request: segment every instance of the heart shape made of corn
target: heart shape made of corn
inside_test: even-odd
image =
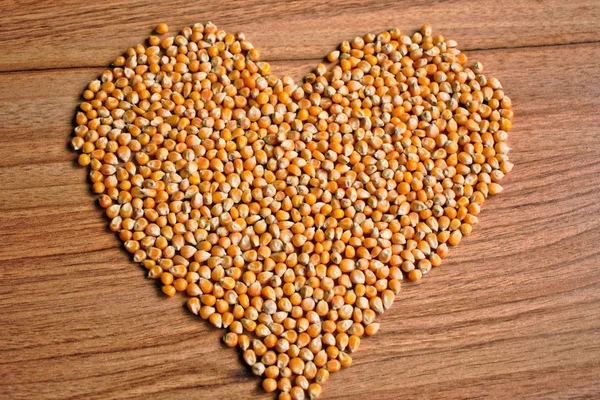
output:
[[[159,280],[166,296],[185,291],[189,310],[225,330],[224,343],[243,350],[243,358],[268,392],[279,391],[279,399],[316,399],[330,374],[350,365],[362,337],[378,332],[377,316],[390,308],[403,280],[416,281],[440,264],[451,247],[471,232],[485,198],[503,190],[498,183],[512,168],[506,143],[513,115],[511,102],[497,79],[484,76],[481,63],[469,64],[454,42],[433,34],[427,25],[408,37],[396,29],[352,39],[327,56],[330,65],[320,64],[298,84],[290,77],[277,78],[243,34],[228,34],[210,23],[185,27],[177,37],[149,36],[148,44],[132,47],[84,91],[72,140],[80,165],[89,167],[92,188],[128,252],[147,269],[149,277]],[[156,33],[167,34],[167,26],[160,24]]]

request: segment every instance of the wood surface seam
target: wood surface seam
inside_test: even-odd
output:
[[[482,52],[504,50],[527,49],[557,47],[583,45],[590,44],[599,44],[600,40],[591,40],[587,41],[577,41],[560,43],[525,45],[511,46],[485,47],[476,47],[463,49],[462,52],[466,53],[472,51],[477,51]],[[84,65],[80,66],[64,66],[58,67],[15,69],[0,70],[0,76],[9,74],[28,73],[75,70],[92,69],[106,68],[108,65]],[[319,62],[325,59],[325,57],[311,57],[301,58],[272,58],[274,59],[264,58],[262,61],[270,63],[277,62],[286,62],[309,61]]]

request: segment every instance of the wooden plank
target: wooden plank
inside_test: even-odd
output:
[[[377,335],[364,341],[351,367],[331,376],[322,399],[469,398],[593,398],[600,390],[600,254],[597,244],[600,239],[600,158],[598,144],[600,129],[598,70],[600,44],[579,45],[468,52],[472,59],[482,60],[489,74],[498,77],[515,104],[516,120],[510,143],[516,168],[506,179],[505,192],[487,202],[474,233],[452,252],[449,260],[417,284],[405,284],[396,304],[381,318],[382,328]],[[182,297],[166,300],[121,249],[118,239],[106,230],[106,223],[85,182],[85,172],[73,164],[75,155],[67,149],[73,113],[81,89],[100,72],[99,68],[0,73],[0,271],[3,283],[0,287],[0,398],[168,398],[269,399],[239,360],[238,354],[219,343],[221,333],[192,317],[182,306]],[[300,77],[315,63],[311,60],[275,62],[275,72]],[[111,10],[116,22],[125,23],[124,17]],[[322,38],[330,48],[339,38]],[[351,26],[335,34],[347,35]],[[103,55],[93,62],[104,63]],[[462,2],[448,4],[451,9]]]
[[[432,3],[424,0],[379,1],[367,3],[354,0],[325,3],[318,1],[283,1],[259,2],[244,0],[224,5],[221,1],[204,1],[200,4],[192,3],[183,5],[178,1],[163,1],[150,4],[145,1],[84,2],[73,0],[46,2],[41,8],[36,1],[4,1],[0,18],[0,71],[32,69],[101,66],[109,63],[127,48],[143,41],[159,22],[167,22],[173,31],[197,22],[211,21],[230,32],[244,31],[251,42],[258,46],[266,60],[321,59],[340,42],[370,32],[376,33],[391,27],[398,27],[410,33],[423,24],[430,24],[444,36],[457,40],[463,49],[498,48],[597,41],[600,34],[600,3],[595,0],[566,1],[558,0],[532,1],[509,0],[503,1],[491,0],[479,1],[457,0]]]

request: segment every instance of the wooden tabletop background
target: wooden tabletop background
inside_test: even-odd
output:
[[[379,334],[363,342],[352,367],[335,374],[324,387],[323,399],[522,398],[598,398],[600,394],[600,6],[598,0],[408,1],[262,2],[117,1],[105,2],[0,0],[0,398],[15,399],[120,398],[269,399],[235,352],[220,344],[221,333],[183,310],[183,297],[166,299],[122,250],[88,188],[85,171],[74,164],[76,155],[67,148],[80,92],[128,47],[141,42],[159,22],[167,22],[173,31],[196,22],[211,21],[229,31],[243,31],[280,75],[286,73],[299,79],[342,40],[396,26],[409,33],[426,23],[446,37],[456,39],[472,60],[482,61],[487,74],[500,78],[515,107],[510,156],[517,166],[504,182],[505,191],[487,202],[473,234],[451,252],[449,260],[418,283],[407,283],[394,306],[382,318]]]

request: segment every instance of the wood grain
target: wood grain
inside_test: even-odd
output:
[[[557,1],[507,2],[377,2],[376,6],[357,1],[329,3],[237,2],[226,7],[208,3],[174,2],[151,5],[142,1],[108,3],[50,2],[42,8],[31,1],[3,1],[0,9],[0,170],[0,399],[133,398],[269,399],[235,353],[220,344],[220,333],[183,311],[183,298],[165,299],[121,249],[118,239],[106,229],[106,222],[89,191],[84,171],[74,165],[75,155],[67,147],[79,93],[117,53],[144,38],[150,27],[163,20],[178,28],[187,23],[210,20],[229,30],[243,30],[267,59],[274,60],[275,73],[300,77],[341,40],[394,25],[409,31],[425,21],[447,37],[456,38],[472,59],[482,60],[488,73],[499,78],[515,104],[516,119],[510,142],[516,168],[506,179],[505,192],[487,202],[473,234],[451,252],[450,258],[418,284],[405,284],[396,304],[381,318],[382,328],[376,336],[363,341],[352,367],[331,376],[322,399],[475,398],[597,398],[600,392],[600,98],[598,60],[600,56],[600,5],[595,1],[562,2]]]
[[[142,42],[159,22],[167,22],[173,31],[200,21],[212,21],[225,30],[232,32],[243,31],[262,52],[266,60],[321,59],[343,40],[370,32],[379,32],[392,26],[408,31],[427,23],[458,41],[462,50],[549,45],[598,41],[600,36],[600,8],[596,0],[536,0],[524,2],[520,0],[485,0],[476,2],[464,0],[437,1],[417,0],[387,0],[372,2],[349,0],[326,3],[319,1],[238,1],[224,6],[221,1],[206,1],[193,5],[180,1],[149,2],[140,0],[122,0],[107,2],[83,2],[76,0],[45,2],[44,7],[37,7],[35,0],[3,1],[3,16],[0,26],[0,41],[4,50],[0,62],[0,70],[87,67],[99,67],[107,65],[126,48]]]

